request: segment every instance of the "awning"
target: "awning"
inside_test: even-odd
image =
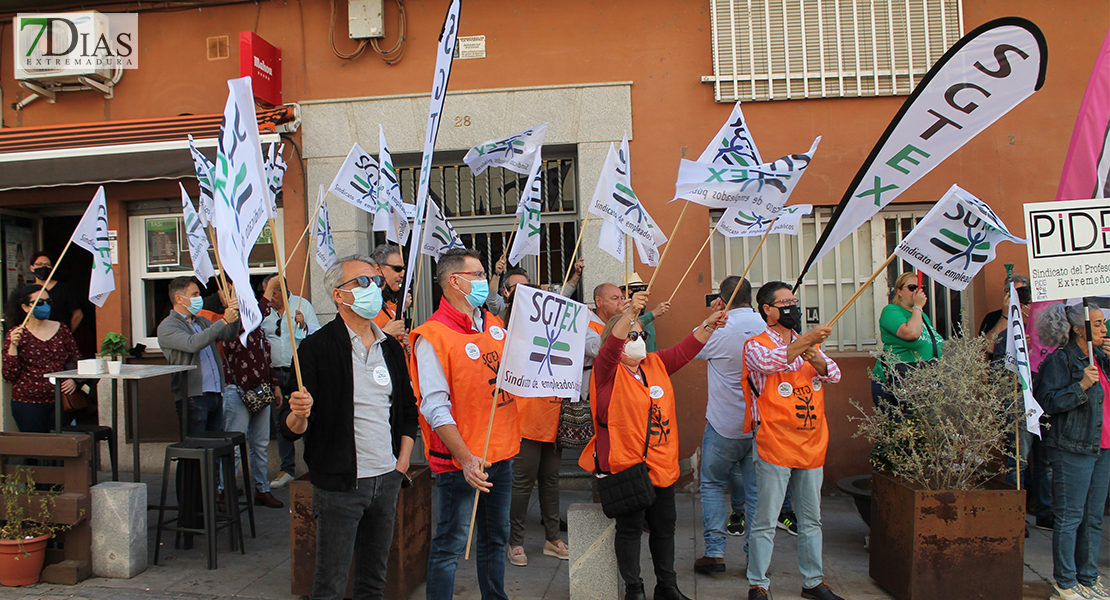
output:
[[[197,148],[214,160],[222,114],[146,119],[4,129],[0,131],[0,191],[35,188],[196,177],[188,146],[188,135],[192,135]],[[299,123],[296,105],[287,105],[257,112],[258,125],[263,144],[278,141],[278,125],[284,125],[283,130],[294,130]]]

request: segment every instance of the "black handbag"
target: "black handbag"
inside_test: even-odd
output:
[[[275,402],[275,395],[271,383],[261,383],[258,387],[250,390],[243,390],[241,394],[241,400],[250,413],[255,413],[269,406]]]
[[[643,456],[644,461],[617,473],[613,473],[598,478],[598,489],[604,514],[610,518],[614,518],[646,509],[656,501],[655,488],[651,480],[646,460],[651,433],[651,421],[649,412],[648,426],[645,437]],[[600,467],[595,453],[594,459],[597,470],[600,474]],[[646,388],[646,377],[643,382]],[[608,425],[598,425],[604,427]]]

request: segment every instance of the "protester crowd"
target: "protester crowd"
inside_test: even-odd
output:
[[[496,378],[517,287],[534,285],[529,273],[499,260],[489,274],[473,250],[446,251],[435,267],[442,298],[432,317],[411,331],[398,310],[405,267],[398,247],[386,243],[372,253],[341,258],[324,274],[324,284],[338,316],[322,326],[310,301],[283,293],[278,277],[267,277],[258,293],[263,324],[244,338],[233,288],[205,300],[196,279],[181,276],[168,284],[172,311],[158,327],[159,344],[169,363],[198,367],[172,376],[171,384],[183,436],[209,431],[242,431],[248,443],[254,503],[281,509],[270,489],[284,487],[295,477],[295,440],[302,438],[318,531],[313,598],[341,598],[353,560],[355,598],[382,598],[399,491],[411,483],[407,476],[418,433],[436,480],[437,517],[428,566],[427,598],[452,598],[457,564],[466,551],[472,513],[478,580],[483,598],[505,598],[505,565],[526,567],[525,518],[534,486],[538,491],[546,556],[567,561],[570,552],[561,532],[559,478],[563,448],[583,448],[579,465],[596,476],[595,494],[616,519],[615,553],[628,600],[647,599],[640,569],[640,542],[646,530],[659,600],[683,599],[675,569],[675,483],[680,476],[675,392],[669,377],[692,360],[706,360],[708,393],[700,475],[705,554],[692,565],[697,573],[725,572],[725,547],[730,536],[743,536],[750,598],[768,598],[776,529],[797,536],[803,598],[836,599],[822,568],[821,484],[828,437],[823,392],[842,377],[838,366],[820,347],[832,329],[820,324],[801,333],[801,311],[788,283],[768,282],[754,292],[748,280],[727,276],[703,323],[675,346],[660,349],[652,323],[671,309],[666,301],[647,311],[650,294],[638,276],[622,285],[603,283],[593,290],[580,397],[518,398],[496,389]],[[1052,530],[1056,597],[1066,600],[1110,598],[1097,567],[1103,512],[1110,482],[1110,381],[1109,339],[1101,308],[1089,306],[1090,330],[1082,307],[1054,303],[1030,321],[1029,328],[1050,351],[1034,367],[1034,395],[1046,411],[1041,432],[1017,431],[1021,468],[1037,528]],[[50,431],[54,420],[54,389],[42,374],[70,366],[78,354],[67,325],[53,315],[52,290],[29,284],[14,291],[6,306],[9,327],[4,340],[3,377],[13,384],[12,412],[21,431]],[[877,407],[898,403],[883,385],[888,373],[941,357],[945,342],[925,312],[927,293],[913,272],[896,278],[878,323],[886,354],[874,364],[872,390]],[[1005,320],[1000,310],[986,316],[979,333],[997,341],[993,359],[1005,357]],[[1011,282],[1026,316],[1031,302],[1027,277],[1010,275],[1002,299],[1008,307]],[[277,425],[281,466],[273,478],[267,473],[271,427]],[[608,492],[620,484],[646,497],[630,510]],[[553,292],[571,295],[585,266],[579,259],[567,284]],[[293,353],[299,357],[301,388],[295,375]],[[58,318],[71,322],[79,316],[66,309]],[[178,493],[192,487],[181,473]],[[247,398],[267,398],[262,409]]]

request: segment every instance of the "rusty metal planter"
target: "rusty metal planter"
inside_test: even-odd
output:
[[[899,600],[1021,599],[1022,595],[1026,495],[1024,491],[998,486],[969,491],[922,491],[914,489],[884,473],[875,473],[872,477],[872,495],[869,575]]]
[[[431,517],[432,475],[428,466],[413,466],[408,473],[414,485],[400,491],[390,555],[387,568],[385,598],[407,598],[425,580],[431,540]],[[312,486],[306,474],[290,483],[291,511],[291,594],[306,596],[310,594],[315,574],[316,526],[312,510]],[[343,598],[352,598],[353,569]]]

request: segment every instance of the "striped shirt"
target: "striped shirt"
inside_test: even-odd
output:
[[[797,356],[791,364],[787,364],[787,344],[779,333],[771,327],[765,331],[776,345],[773,349],[750,340],[746,343],[744,354],[744,360],[749,369],[749,374],[760,394],[769,375],[782,371],[793,371],[800,370],[806,361],[801,355]],[[837,364],[818,347],[817,350],[824,359],[827,367],[827,374],[823,376],[818,376],[821,381],[832,383],[837,383],[841,378],[841,372]],[[796,338],[796,334],[792,334],[792,341]]]

